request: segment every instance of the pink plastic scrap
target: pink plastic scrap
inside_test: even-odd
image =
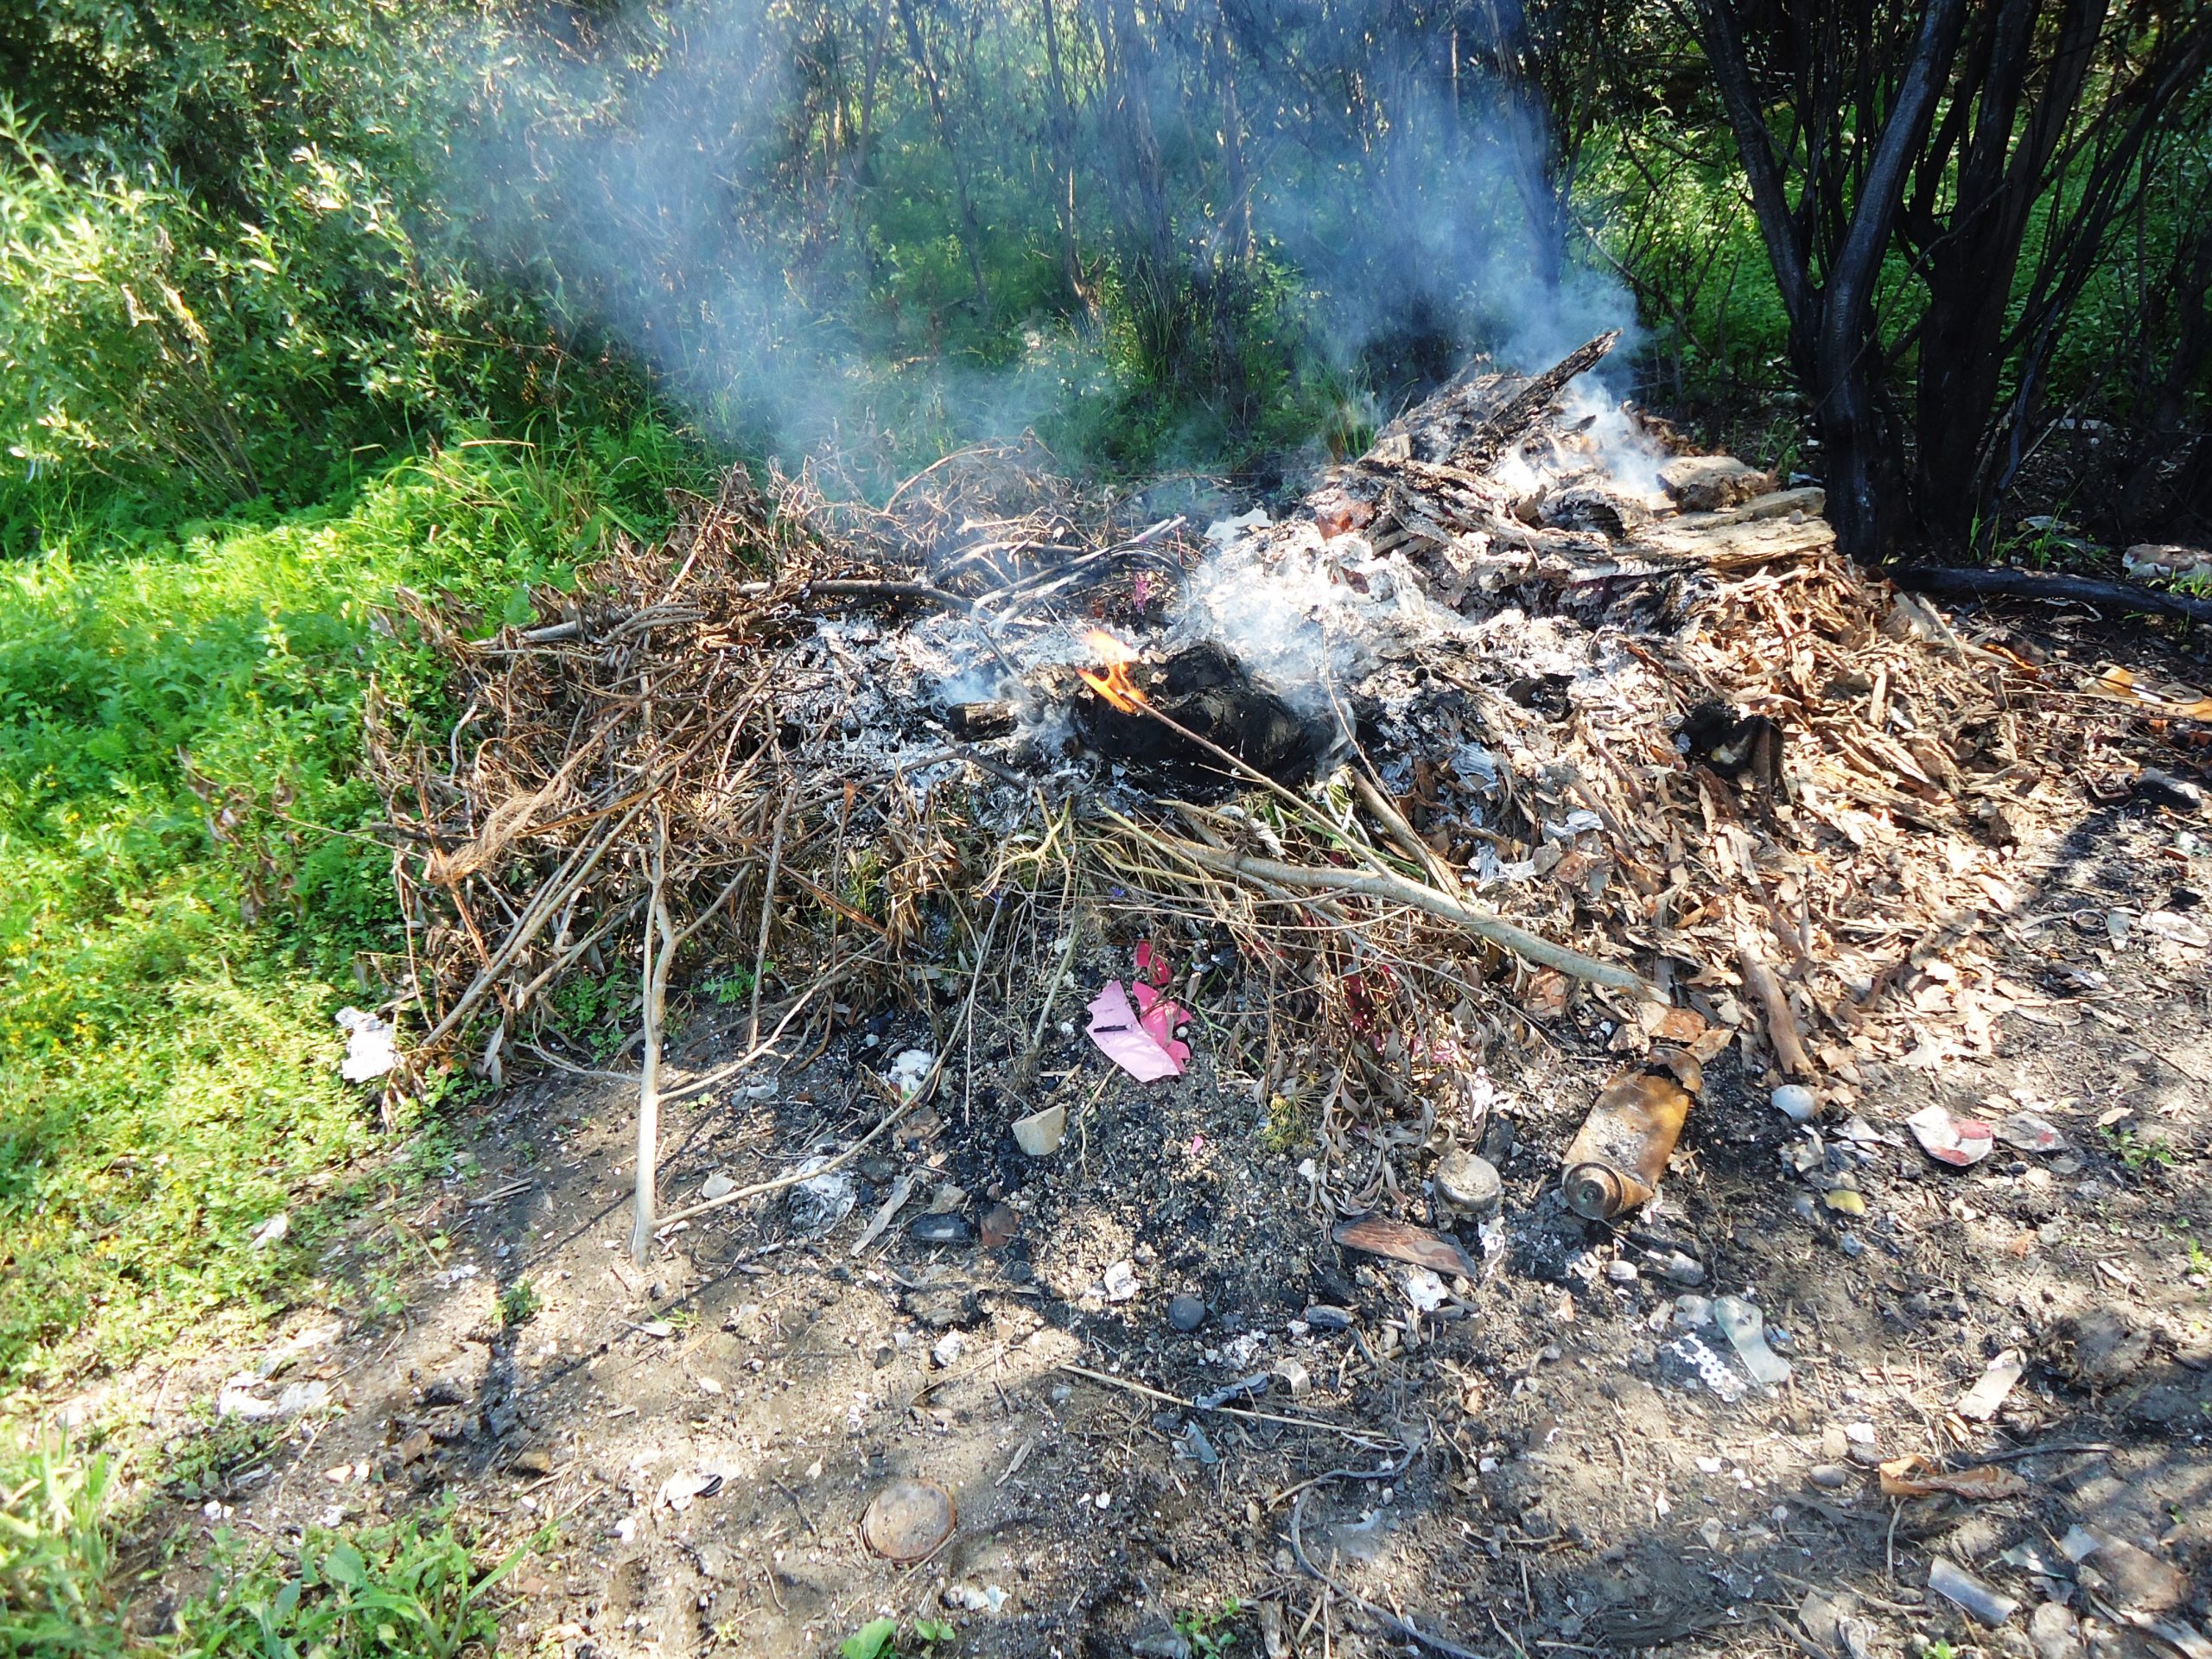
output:
[[[1975,1119],[1954,1116],[1942,1107],[1933,1104],[1908,1118],[1905,1122],[1925,1152],[1936,1160],[1956,1167],[1968,1167],[1987,1156],[1993,1146],[1996,1134],[1991,1125]]]
[[[1188,1017],[1185,1009],[1162,995],[1159,988],[1172,979],[1172,968],[1147,941],[1140,943],[1135,952],[1136,975],[1132,982],[1135,1003],[1118,981],[1109,981],[1089,1006],[1089,1033],[1095,1044],[1128,1074],[1142,1082],[1183,1074],[1192,1052],[1174,1033]]]

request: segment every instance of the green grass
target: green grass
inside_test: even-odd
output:
[[[250,1653],[268,1659],[450,1659],[465,1649],[487,1652],[498,1639],[496,1588],[522,1557],[519,1549],[488,1568],[475,1562],[448,1513],[345,1533],[309,1528],[296,1551],[276,1554],[229,1540],[214,1587],[177,1616],[181,1635],[171,1650],[181,1659],[221,1659]]]
[[[381,1524],[340,1530],[310,1527],[295,1545],[277,1549],[226,1532],[216,1536],[211,1583],[175,1611],[173,1630],[157,1643],[124,1635],[129,1590],[117,1572],[116,1459],[43,1439],[0,1454],[0,1654],[35,1659],[104,1659],[129,1652],[164,1653],[176,1659],[452,1659],[465,1650],[486,1654],[497,1644],[499,1586],[529,1545],[493,1563],[477,1560],[473,1539],[455,1523],[449,1506]]]
[[[114,1555],[105,1514],[117,1465],[105,1456],[78,1457],[57,1442],[43,1440],[0,1457],[0,1653],[60,1659],[119,1653],[123,1647],[111,1598]]]
[[[1235,1624],[1243,1610],[1238,1599],[1232,1595],[1211,1611],[1193,1610],[1177,1613],[1173,1627],[1187,1641],[1196,1659],[1227,1659],[1236,1643]]]
[[[396,588],[450,595],[487,625],[530,615],[534,585],[562,586],[613,524],[650,532],[665,514],[664,485],[694,467],[689,450],[664,428],[602,433],[550,457],[531,447],[477,442],[396,466],[341,504],[277,517],[250,512],[145,547],[56,538],[42,556],[0,566],[0,1389],[49,1387],[92,1366],[118,1367],[223,1309],[259,1314],[304,1280],[349,1194],[387,1145],[367,1092],[339,1081],[336,1007],[391,995],[401,943],[374,794],[358,777],[364,699],[372,680],[399,720],[434,732],[446,715],[431,653],[385,619]],[[292,1221],[282,1244],[256,1251],[251,1231],[280,1210]]]

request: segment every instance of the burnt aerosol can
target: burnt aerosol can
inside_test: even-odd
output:
[[[1695,1094],[1701,1090],[1701,1073],[1696,1059],[1683,1050],[1667,1048],[1656,1051],[1645,1071],[1618,1077],[1601,1094],[1565,1156],[1562,1187],[1569,1208],[1592,1220],[1609,1219],[1649,1201],[1670,1157]]]

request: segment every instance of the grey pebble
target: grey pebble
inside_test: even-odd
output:
[[[972,1229],[964,1217],[953,1212],[924,1214],[910,1225],[909,1233],[918,1242],[931,1244],[964,1244],[972,1239]]]
[[[1167,1308],[1168,1321],[1176,1332],[1187,1333],[1196,1330],[1207,1319],[1209,1310],[1202,1299],[1188,1294],[1179,1294],[1172,1299]]]

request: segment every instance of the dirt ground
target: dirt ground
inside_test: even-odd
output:
[[[105,1383],[86,1408],[132,1414],[150,1439],[182,1435],[233,1376],[327,1383],[327,1402],[287,1419],[272,1447],[147,1510],[147,1533],[177,1553],[133,1618],[157,1629],[225,1527],[268,1540],[451,1501],[486,1558],[541,1538],[512,1579],[501,1651],[552,1655],[822,1654],[878,1614],[950,1622],[963,1655],[1804,1653],[2167,1654],[2212,1617],[2212,980],[2200,933],[2143,926],[2145,914],[2202,918],[2212,881],[2212,821],[2140,794],[2082,804],[2063,836],[2010,854],[2017,905],[1974,920],[2005,993],[1987,1053],[1857,1058],[1853,1109],[1822,1122],[1819,1155],[1732,1052],[1713,1064],[1658,1201],[1618,1230],[1572,1216],[1558,1194],[1559,1155],[1616,1062],[1575,1006],[1486,1056],[1505,1192],[1502,1228],[1465,1236],[1480,1269],[1421,1312],[1399,1265],[1335,1247],[1296,1132],[1208,1042],[1246,995],[1230,972],[1198,1004],[1191,1071],[1150,1085],[1120,1077],[1082,1034],[1082,1002],[1128,964],[1137,918],[1102,915],[1084,928],[1051,1016],[1041,1090],[1070,1108],[1067,1144],[1044,1159],[1020,1152],[993,1067],[952,1065],[936,1103],[855,1163],[852,1209],[814,1236],[786,1192],[707,1213],[665,1234],[644,1272],[628,1256],[633,1087],[562,1076],[509,1088],[462,1125],[474,1160],[441,1189],[364,1218],[349,1269],[365,1287],[396,1230],[451,1245],[399,1281],[404,1309],[360,1295],[287,1313],[258,1351],[209,1354]],[[671,1111],[661,1185],[673,1207],[716,1177],[752,1183],[865,1132],[883,1109],[862,1075],[936,1039],[919,1013],[861,1020],[800,1071],[753,1071]],[[859,1528],[872,1495],[900,1477],[938,1482],[957,1503],[951,1538],[918,1567],[872,1554]],[[2066,1142],[1948,1169],[1923,1154],[1904,1121],[1931,1103],[1987,1120],[2031,1109]],[[1753,1298],[1792,1374],[1778,1389],[1751,1384],[1690,1297]],[[1913,1453],[2020,1476],[2014,1496],[1883,1497],[1873,1465]],[[1427,1225],[1436,1146],[1376,1141],[1376,1207]],[[2150,646],[2037,614],[2012,624],[2036,647],[2139,661]],[[743,1047],[743,1019],[696,1007],[671,1064],[696,1073]],[[1940,1559],[2018,1600],[2002,1624],[1983,1624],[1928,1587]],[[2008,1350],[2025,1370],[1989,1421],[1959,1417],[1960,1398]],[[1853,1175],[1866,1213],[1833,1207],[1800,1167]],[[1185,1404],[1257,1372],[1269,1385],[1210,1411]],[[911,1177],[912,1200],[863,1245],[886,1193]],[[2059,1547],[2080,1525],[2105,1538],[2078,1566]],[[1204,1300],[1196,1330],[1170,1324],[1175,1296]],[[2202,655],[2181,651],[2162,667],[2202,680]]]

